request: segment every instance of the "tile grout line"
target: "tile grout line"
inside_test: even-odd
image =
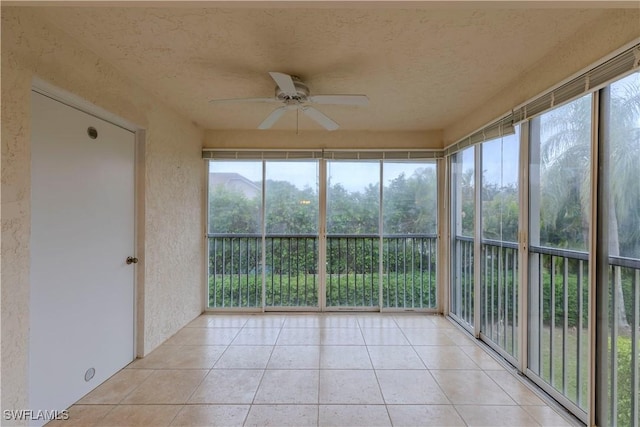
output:
[[[377,370],[376,370],[372,360],[371,355],[369,351],[369,347],[366,343],[360,322],[358,320],[358,327],[363,339],[369,360],[371,364],[373,372],[375,377],[385,410],[389,421],[389,425],[393,427],[393,424],[385,396],[384,395],[378,376]],[[397,324],[392,316],[393,322]]]
[[[242,425],[245,426],[247,422],[250,413],[253,407],[256,403],[255,402],[256,397],[261,386],[267,371],[269,364],[278,342],[280,335],[285,324],[288,319],[288,316],[285,316],[285,319],[278,330],[278,334],[277,335],[266,363],[264,369],[262,375],[254,393],[252,400],[249,404],[249,409],[246,414],[243,421]],[[264,329],[264,326],[261,326],[260,329]]]
[[[197,403],[189,403],[189,402],[193,396],[206,379],[211,373],[216,363],[222,358],[229,348],[231,344],[236,338],[242,330],[244,328],[244,324],[246,324],[246,319],[245,321],[238,331],[230,341],[229,343],[225,345],[225,348],[220,355],[214,361],[210,368],[207,369],[207,372],[186,399],[181,408],[176,414],[172,420],[169,424],[170,425],[180,413],[184,410],[186,406],[191,405],[197,405]],[[204,329],[224,329],[211,324],[213,319],[208,319],[207,325]]]
[[[316,423],[316,427],[320,427],[320,398],[321,394],[320,390],[321,378],[322,354],[323,354],[322,349],[322,341],[321,339],[318,348],[319,353],[318,356],[318,375],[317,398],[317,408],[316,412],[317,416]]]

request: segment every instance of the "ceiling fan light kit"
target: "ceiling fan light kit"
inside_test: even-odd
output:
[[[285,105],[275,109],[257,128],[262,130],[269,129],[289,110],[295,110],[302,111],[304,115],[313,120],[327,130],[331,131],[339,128],[339,124],[310,104],[367,106],[369,101],[367,95],[315,95],[311,96],[308,86],[297,77],[278,72],[268,72],[276,84],[274,98],[249,98],[227,99],[214,99],[209,102],[215,104],[248,103],[281,103]]]

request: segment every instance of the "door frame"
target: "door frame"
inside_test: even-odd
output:
[[[144,306],[141,296],[144,295],[145,263],[144,243],[145,239],[144,229],[145,197],[145,149],[146,133],[144,128],[86,100],[74,94],[37,77],[33,77],[31,90],[67,106],[112,124],[133,133],[135,141],[134,154],[134,239],[135,257],[139,258],[139,262],[134,265],[133,300],[133,350],[132,359],[144,356],[144,334],[139,332],[144,331]]]

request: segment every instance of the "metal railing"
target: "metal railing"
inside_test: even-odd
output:
[[[317,274],[318,256],[318,236],[300,235],[267,235],[265,239],[265,246],[266,250],[265,265],[266,307],[306,307],[318,305],[318,278]]]
[[[455,236],[453,252],[454,254],[453,260],[454,264],[452,271],[451,286],[451,308],[453,313],[460,321],[464,322],[470,326],[474,325],[474,238],[461,236]]]
[[[262,307],[262,275],[261,271],[262,257],[262,249],[261,236],[252,234],[222,234],[220,235],[209,235],[209,306],[222,308],[233,307]]]
[[[608,355],[607,362],[609,383],[608,383],[609,421],[606,425],[629,426],[637,427],[640,423],[639,389],[640,385],[640,344],[639,340],[640,326],[640,259],[635,259],[619,257],[609,257],[609,262],[608,341]]]
[[[481,331],[483,338],[488,339],[514,358],[518,359],[518,243],[483,239],[481,245]]]
[[[394,235],[381,238],[377,235],[328,235],[326,241],[326,299],[328,307],[378,307],[380,303],[380,286],[382,290],[383,307],[391,308],[435,308],[437,303],[436,264],[436,235]],[[264,269],[263,264],[263,240],[260,234],[209,234],[209,307],[217,308],[262,307],[262,288],[264,275],[265,307],[310,307],[318,305],[318,237],[313,235],[266,235],[264,239]],[[383,250],[381,255],[380,250],[381,241]]]
[[[588,399],[587,383],[589,375],[587,361],[589,360],[588,333],[588,254],[584,252],[544,247],[530,246],[529,277],[529,370],[554,391],[582,411],[586,411]]]
[[[353,307],[376,307],[379,303],[379,236],[375,235],[327,235],[327,264],[326,299],[328,307],[346,306]]]
[[[383,238],[383,306],[394,308],[436,308],[437,298],[436,265],[437,256],[436,235],[388,235]]]
[[[246,307],[262,307],[263,270],[262,265],[262,236],[258,234],[209,234],[209,306],[219,308]],[[318,280],[317,276],[318,254],[318,237],[311,235],[267,235],[264,240],[265,255],[264,278],[266,306],[318,306]]]

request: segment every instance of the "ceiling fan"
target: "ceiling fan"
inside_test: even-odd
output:
[[[325,104],[367,106],[369,101],[367,95],[311,95],[308,86],[301,81],[298,77],[278,72],[268,72],[276,83],[275,96],[268,98],[213,99],[209,102],[213,104],[223,104],[253,102],[262,103],[280,103],[285,104],[276,109],[259,125],[257,129],[270,129],[275,123],[286,111],[291,110],[301,111],[307,116],[328,130],[336,130],[340,125],[310,104]]]

